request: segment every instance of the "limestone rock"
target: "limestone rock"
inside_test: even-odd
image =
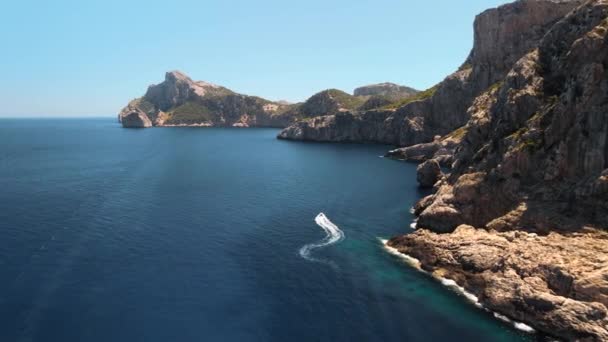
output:
[[[221,86],[202,81],[194,81],[182,72],[172,71],[165,74],[165,80],[158,84],[150,86],[144,96],[133,100],[119,114],[118,121],[122,122],[124,116],[132,109],[136,109],[146,114],[154,126],[211,126],[234,127],[275,127],[284,128],[299,121],[319,116],[326,116],[346,112],[376,109],[391,103],[389,99],[400,99],[414,91],[410,88],[390,84],[370,86],[369,90],[361,90],[365,93],[388,94],[371,96],[354,96],[336,89],[324,90],[312,96],[305,102],[293,104],[283,101],[272,102],[259,97],[240,94]],[[370,130],[363,128],[361,134],[365,135]],[[286,138],[291,130],[283,133]],[[318,133],[318,137],[323,137],[324,133]],[[328,140],[335,139],[328,135]]]
[[[327,141],[367,141],[402,146],[431,142],[436,135],[445,135],[467,123],[471,113],[467,111],[476,97],[504,78],[515,62],[537,45],[553,24],[582,2],[582,0],[563,1],[555,0],[524,0],[511,3],[481,13],[475,20],[475,35],[474,46],[470,55],[460,69],[432,88],[413,96],[414,101],[407,103],[380,119],[375,115],[371,116],[361,115],[353,116],[353,122],[345,127],[336,122],[326,121],[322,128],[325,132],[321,134],[312,133],[318,126],[303,127],[313,121],[296,123],[299,129],[288,128],[278,136],[283,139],[316,140],[317,135]],[[290,134],[301,131],[309,132],[303,137]],[[353,131],[352,127],[367,127]]]
[[[479,96],[471,108],[471,118],[466,126],[466,132],[455,154],[455,167],[448,181],[436,192],[437,206],[448,206],[458,211],[459,221],[476,226],[485,226],[495,219],[508,215],[523,202],[527,205],[526,215],[521,215],[516,226],[545,230],[546,210],[557,213],[553,218],[554,229],[576,229],[576,221],[608,228],[608,199],[604,194],[606,184],[602,174],[608,164],[608,118],[604,114],[608,111],[607,96],[608,37],[608,4],[603,1],[590,1],[556,23],[535,49],[518,60],[499,86]],[[482,175],[473,185],[471,175]],[[434,228],[430,223],[426,228]]]
[[[440,178],[442,174],[440,166],[438,162],[434,159],[430,159],[420,164],[417,168],[417,180],[420,186],[424,188],[434,187],[433,186]]]
[[[126,111],[124,115],[121,119],[121,124],[122,122],[123,127],[132,128],[145,128],[152,127],[152,123],[146,114],[140,110],[132,109],[133,110]]]
[[[412,96],[418,93],[419,91],[415,89],[405,86],[403,86],[388,82],[383,83],[374,84],[361,87],[354,89],[354,96],[380,96],[394,101]]]
[[[498,10],[503,13],[487,14],[509,16],[514,31],[522,23],[521,12],[545,9],[550,17],[557,14],[554,10],[573,5],[578,6],[558,20],[552,20],[543,37],[532,45],[524,42],[501,43],[509,49],[527,46],[530,50],[516,59],[501,80],[478,95],[467,110],[469,119],[453,152],[453,170],[437,185],[435,193],[422,199],[415,207],[418,231],[392,239],[390,245],[420,260],[423,268],[446,276],[477,295],[485,307],[565,340],[608,341],[608,276],[608,234],[604,231],[608,226],[608,11],[608,0],[591,0],[584,3],[544,1],[556,6],[543,8],[542,1],[519,1]],[[475,48],[470,58],[474,66],[481,60],[491,64],[503,48],[495,46],[489,49]],[[492,78],[500,74],[503,59],[495,65],[489,66],[478,77]],[[489,33],[497,41],[514,33],[495,26]],[[428,147],[423,158],[433,158],[441,138]],[[481,37],[476,37],[476,45],[493,45]],[[484,25],[496,24],[497,16]],[[475,33],[486,34],[477,25]]]
[[[130,102],[119,114],[119,119],[125,127],[133,127],[125,123],[124,117],[134,109],[145,114],[154,126],[184,126],[263,127],[285,127],[294,122],[299,114],[293,111],[297,105],[269,101],[258,97],[244,95],[236,93],[226,88],[203,81],[194,81],[183,73],[178,71],[172,71],[165,74],[165,80],[159,84],[150,86],[145,95]]]
[[[379,136],[384,134],[382,123],[386,117],[392,113],[392,111],[382,110],[374,110],[360,113],[349,111],[343,111],[330,115],[315,117],[299,121],[280,132],[278,136],[279,139],[301,140],[309,140],[329,142],[370,142],[369,137]],[[339,130],[333,129],[340,126]],[[363,121],[360,117],[364,117]]]
[[[480,230],[471,226],[461,225],[452,234],[439,234],[424,230],[390,240],[389,245],[404,253],[420,260],[423,269],[440,274],[444,277],[452,279],[469,291],[477,295],[483,305],[512,319],[523,322],[542,332],[569,340],[603,341],[608,339],[608,276],[608,243],[608,234],[591,229],[572,235],[554,233],[544,236],[517,231],[503,232]]]
[[[463,126],[444,136],[436,136],[432,142],[413,145],[406,147],[394,149],[386,153],[386,157],[410,161],[423,162],[430,159],[434,159],[443,167],[451,167],[454,160],[455,151],[461,142],[467,128]]]

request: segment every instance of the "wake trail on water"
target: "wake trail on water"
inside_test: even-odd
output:
[[[300,256],[309,261],[316,262],[326,263],[334,267],[338,267],[333,262],[316,258],[311,255],[312,251],[332,245],[341,241],[345,238],[344,232],[337,226],[326,217],[324,213],[319,213],[315,218],[316,224],[324,230],[327,235],[324,239],[318,242],[304,245],[299,252]]]

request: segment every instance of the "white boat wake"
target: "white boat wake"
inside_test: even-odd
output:
[[[320,262],[329,264],[335,267],[337,266],[332,262],[312,257],[310,253],[314,250],[325,247],[337,243],[341,241],[345,238],[344,232],[340,229],[326,217],[324,213],[319,213],[315,218],[315,222],[325,231],[327,235],[324,239],[319,242],[305,245],[300,249],[299,253],[304,259],[315,262]]]

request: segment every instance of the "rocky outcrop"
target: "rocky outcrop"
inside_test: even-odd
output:
[[[428,188],[433,187],[436,182],[440,179],[442,174],[440,166],[438,162],[434,159],[430,159],[420,164],[417,168],[417,180],[420,186],[424,188]]]
[[[414,96],[408,101],[398,102],[393,112],[386,114],[380,123],[378,115],[354,115],[353,120],[358,121],[345,126],[331,118],[325,119],[323,125],[304,127],[308,124],[319,123],[311,121],[299,123],[296,129],[288,128],[279,134],[279,138],[302,140],[301,136],[291,134],[303,131],[307,132],[305,140],[316,140],[317,135],[325,141],[369,141],[404,146],[432,141],[436,135],[444,135],[465,124],[470,117],[467,111],[475,97],[506,76],[513,63],[535,46],[554,23],[583,1],[581,0],[565,1],[553,0],[528,0],[519,1],[486,11],[478,16],[475,21],[475,43],[470,55],[460,69],[436,86]],[[318,127],[326,131],[322,134],[311,133]],[[356,126],[370,129],[351,129]]]
[[[221,87],[210,83],[202,82],[195,82],[183,73],[179,71],[172,71],[165,74],[165,81],[159,84],[150,86],[144,96],[145,99],[156,106],[160,110],[166,112],[173,108],[182,104],[194,97],[203,97],[208,93],[221,89]]]
[[[145,128],[152,127],[152,123],[146,114],[140,110],[136,108],[132,108],[126,110],[120,117],[120,121],[124,127],[133,128]]]
[[[545,333],[570,340],[608,341],[608,276],[608,236],[604,231],[608,226],[608,85],[608,0],[590,0],[579,6],[552,25],[535,45],[512,65],[504,78],[475,98],[468,110],[469,120],[462,129],[462,138],[454,149],[451,173],[437,183],[435,193],[422,199],[415,207],[418,231],[393,239],[388,243],[402,252],[419,259],[423,268],[449,278],[477,295],[485,306],[509,317],[524,322]],[[432,159],[435,147],[424,156]],[[488,54],[482,50],[474,58]]]
[[[378,137],[384,134],[382,123],[392,112],[385,110],[374,110],[361,113],[353,111],[343,111],[330,115],[320,116],[299,121],[280,132],[278,138],[282,139],[299,140],[307,140],[327,142],[374,142],[373,137]],[[334,129],[339,126],[338,130]]]
[[[184,74],[178,71],[167,72],[163,83],[150,86],[144,96],[130,102],[119,114],[119,121],[123,123],[123,127],[178,126],[221,126],[244,127],[285,127],[296,121],[298,113],[292,110],[297,105],[292,105],[270,101],[257,97],[239,94],[220,86],[200,81],[194,81]],[[138,112],[137,116],[141,122],[151,122],[151,124],[141,124],[127,118],[134,111]]]
[[[385,98],[392,101],[397,101],[403,98],[412,97],[410,96],[416,95],[419,91],[415,89],[409,87],[403,86],[388,82],[383,83],[374,84],[361,87],[354,89],[354,96],[374,96],[378,97]]]
[[[434,158],[437,152],[442,148],[442,144],[440,138],[436,138],[433,142],[425,143],[418,144],[406,147],[394,149],[389,151],[384,155],[387,157],[403,160],[421,162]]]
[[[443,137],[437,135],[432,142],[413,145],[406,147],[394,149],[386,153],[386,157],[402,160],[419,162],[423,162],[432,159],[436,160],[441,166],[447,168],[451,167],[454,160],[455,151],[461,142],[466,132],[466,128],[464,126]]]
[[[440,277],[454,280],[468,291],[476,295],[484,306],[490,310],[503,314],[514,320],[524,322],[537,330],[571,341],[608,341],[608,309],[608,242],[608,234],[592,229],[570,234],[551,233],[545,236],[520,231],[498,232],[481,230],[461,224],[452,234],[439,234],[424,230],[419,230],[412,234],[392,239],[387,244],[419,260],[422,268]]]

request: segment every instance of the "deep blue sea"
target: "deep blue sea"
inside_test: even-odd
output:
[[[276,140],[277,129],[168,128],[124,129],[112,118],[98,119],[0,119],[0,341],[70,342],[75,341],[419,341],[518,341],[534,339],[499,321],[384,250],[378,239],[410,232],[410,208],[421,195],[415,181],[415,165],[381,158],[389,146],[303,143]],[[344,233],[344,239],[328,246],[311,250],[311,261],[300,256],[301,247],[323,240],[327,233],[314,220],[321,211]]]

